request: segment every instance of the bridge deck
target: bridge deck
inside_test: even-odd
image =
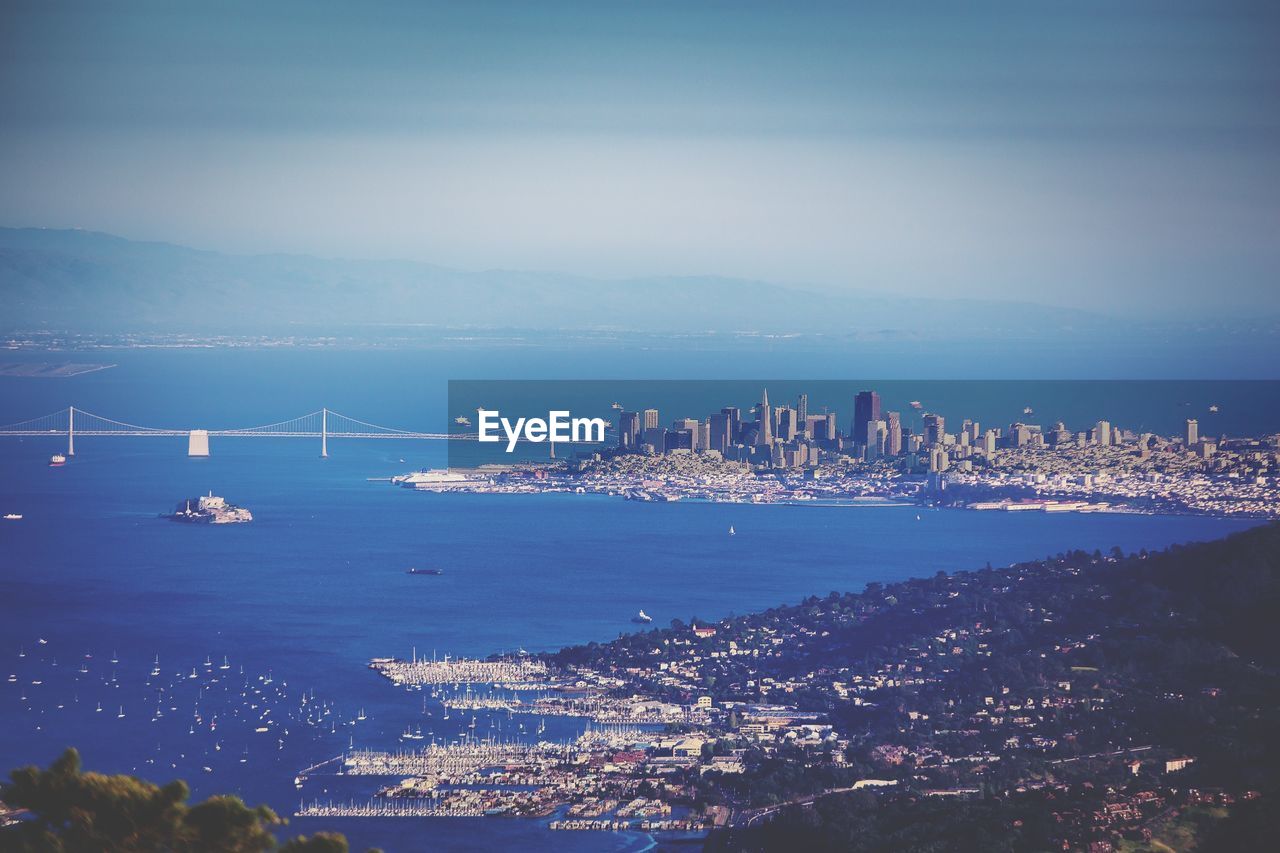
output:
[[[237,430],[207,430],[209,437],[236,437],[331,438],[388,439],[475,440],[476,434],[408,433],[293,432],[261,432]],[[89,436],[130,436],[187,437],[192,430],[85,430],[77,429],[73,431],[76,437]],[[0,430],[0,435],[46,437],[67,435],[68,430]]]

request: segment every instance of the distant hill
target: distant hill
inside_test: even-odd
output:
[[[285,255],[231,255],[163,243],[138,242],[84,230],[0,229],[0,288],[6,301],[0,324],[9,329],[44,327],[95,332],[153,330],[231,333],[274,330],[289,326],[347,326],[355,324],[425,324],[450,328],[607,329],[648,332],[719,332],[830,333],[876,336],[980,339],[989,335],[1042,338],[1116,327],[1117,321],[1094,314],[1023,303],[928,299],[877,294],[828,295],[757,281],[712,277],[661,277],[607,281],[546,272],[496,270],[468,272],[416,262],[330,259]]]

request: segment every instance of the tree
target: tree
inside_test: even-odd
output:
[[[5,850],[62,853],[132,853],[138,851],[257,853],[279,850],[289,853],[347,853],[347,840],[341,835],[321,833],[310,838],[298,837],[280,847],[271,829],[286,823],[266,806],[250,808],[235,796],[215,796],[194,806],[188,806],[189,787],[180,780],[161,786],[126,775],[111,776],[82,771],[78,751],[69,748],[46,770],[31,766],[12,771],[9,783],[0,788],[0,798],[10,806],[27,810],[32,818],[4,831]]]

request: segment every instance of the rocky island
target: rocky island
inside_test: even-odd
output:
[[[222,497],[210,494],[186,500],[178,506],[170,518],[180,522],[217,524],[252,522],[253,516],[249,510],[229,503]]]

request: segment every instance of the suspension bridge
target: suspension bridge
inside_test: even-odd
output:
[[[475,433],[435,433],[411,431],[383,426],[352,418],[325,408],[288,420],[256,427],[227,429],[185,429],[141,426],[104,417],[72,406],[54,413],[0,427],[0,436],[30,436],[34,437],[67,436],[67,456],[74,456],[76,436],[117,436],[188,437],[188,456],[209,456],[209,438],[217,437],[319,438],[322,457],[327,457],[329,439],[475,440]]]

